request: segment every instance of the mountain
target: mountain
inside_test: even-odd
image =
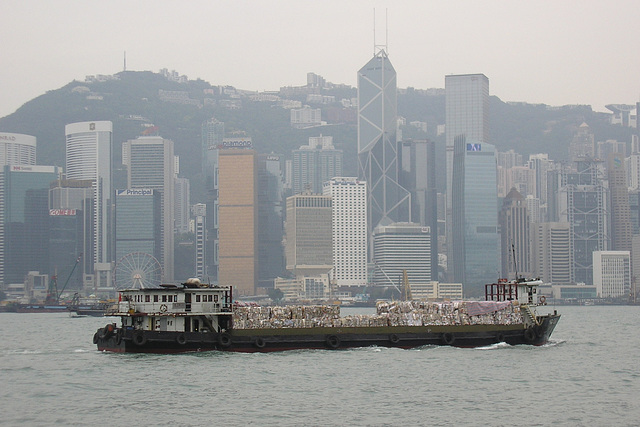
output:
[[[38,141],[38,164],[64,166],[65,125],[73,122],[110,119],[114,125],[114,163],[117,169],[121,159],[121,143],[134,138],[155,126],[159,135],[174,141],[176,154],[181,158],[181,175],[191,179],[193,202],[202,201],[204,193],[201,182],[201,123],[212,117],[224,122],[227,135],[240,130],[252,137],[257,152],[279,154],[289,159],[291,150],[307,143],[310,136],[333,135],[335,147],[344,151],[344,175],[357,175],[357,128],[354,121],[307,129],[295,129],[290,126],[290,111],[279,106],[275,97],[251,98],[256,93],[213,85],[200,79],[175,81],[170,75],[147,72],[125,71],[112,76],[99,76],[87,82],[74,81],[58,89],[50,91],[26,103],[11,115],[0,118],[0,130],[36,136]],[[584,121],[594,130],[596,140],[615,139],[630,142],[631,129],[609,125],[606,114],[593,112],[589,106],[567,106],[558,108],[522,103],[505,103],[493,95],[490,101],[491,139],[501,152],[512,149],[524,155],[546,152],[555,160],[566,160],[568,144],[574,131]],[[427,91],[409,88],[398,91],[398,114],[406,118],[407,126],[403,127],[404,137],[435,139],[439,154],[444,159],[444,135],[435,135],[436,125],[445,123],[444,90]],[[321,95],[333,95],[336,101],[357,97],[356,89],[342,85],[329,89],[317,90]],[[306,90],[288,90],[271,94],[306,103]],[[408,124],[413,121],[427,122],[427,133]],[[311,104],[315,108],[323,108],[323,121],[327,113],[326,106]],[[342,108],[336,103],[334,109]],[[444,160],[438,163],[443,168]]]

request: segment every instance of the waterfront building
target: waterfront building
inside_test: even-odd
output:
[[[112,138],[113,126],[111,121],[97,121],[93,122],[82,122],[65,125],[66,145],[66,178],[73,180],[92,180],[94,194],[93,210],[93,243],[94,241],[93,256],[94,263],[106,264],[113,261],[112,222],[112,155],[113,145]]]
[[[297,194],[301,193],[307,189],[314,193],[322,193],[323,183],[336,176],[342,176],[342,164],[343,154],[342,150],[336,150],[333,144],[333,137],[320,135],[319,137],[310,137],[308,146],[302,146],[297,150],[293,150],[292,155],[292,182],[293,194]]]
[[[445,76],[446,167],[446,186],[447,190],[446,207],[446,245],[448,249],[448,274],[450,280],[454,280],[455,274],[453,273],[455,260],[453,245],[453,193],[454,147],[456,138],[464,138],[470,142],[481,143],[489,143],[489,79],[483,74],[466,74],[464,75],[451,75]]]
[[[339,286],[365,286],[367,282],[368,237],[367,192],[367,183],[355,177],[336,177],[325,183],[323,194],[332,197],[332,232],[333,260],[332,281]]]
[[[519,192],[513,187],[504,199],[501,211],[499,217],[501,242],[502,278],[515,279],[521,276],[526,277],[531,277],[530,236],[530,219],[529,214],[525,200]]]
[[[573,272],[573,253],[571,249],[571,228],[569,223],[563,222],[546,222],[544,223],[535,223],[531,225],[532,257],[532,272],[534,277],[539,277],[544,283],[563,284],[574,283]]]
[[[593,259],[593,283],[596,288],[598,297],[603,298],[629,298],[631,291],[631,263],[629,251],[594,251],[592,255]]]
[[[36,154],[37,142],[36,137],[28,135],[4,132],[0,132],[0,167],[6,165],[36,165]]]
[[[257,183],[258,178],[256,152],[246,144],[234,144],[234,141],[229,141],[229,148],[219,150],[218,179],[218,194],[219,258],[218,285],[234,285],[234,295],[255,295],[258,279],[257,237],[258,216]]]
[[[397,129],[397,90],[396,73],[388,58],[386,51],[382,48],[373,58],[358,71],[358,175],[361,180],[367,182],[367,219],[369,234],[379,224],[410,221],[410,193],[398,183],[399,170],[396,135]]]
[[[430,228],[416,223],[394,223],[386,226],[380,225],[374,230],[373,237],[374,241],[373,246],[374,250],[373,259],[374,266],[373,283],[378,286],[396,286],[402,290],[402,272],[406,271],[409,283],[413,285],[430,283],[432,279],[431,262],[431,243]]]
[[[49,185],[58,179],[62,172],[61,168],[54,166],[47,166],[5,165],[0,176],[0,283],[7,285],[13,283],[23,283],[26,275],[30,271],[48,272],[49,267],[49,239],[50,235],[48,197]]]
[[[285,225],[286,235],[286,268],[297,277],[308,277],[326,274],[332,269],[333,263],[332,215],[333,215],[332,199],[330,195],[313,194],[309,190],[301,194],[294,195],[286,199],[286,221]]]
[[[465,294],[471,296],[477,296],[484,293],[484,284],[493,283],[500,274],[500,240],[498,227],[495,147],[490,144],[471,141],[460,135],[455,142],[452,193],[453,258],[453,270],[454,282],[463,282]]]
[[[175,169],[174,146],[173,141],[165,139],[159,136],[144,136],[133,140],[129,140],[123,143],[123,164],[127,167],[128,175],[128,189],[153,189],[160,193],[161,201],[160,207],[161,215],[162,241],[159,261],[162,265],[163,283],[172,283],[174,279],[174,262],[175,182]]]

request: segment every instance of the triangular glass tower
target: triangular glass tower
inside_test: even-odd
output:
[[[383,48],[358,72],[358,143],[359,177],[367,182],[368,227],[370,231],[380,224],[410,221],[410,193],[398,184],[398,162],[396,137],[397,119],[397,94],[396,73]]]

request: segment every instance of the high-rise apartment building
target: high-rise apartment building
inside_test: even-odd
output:
[[[611,248],[615,251],[631,251],[632,230],[629,197],[624,160],[622,155],[615,153],[610,153],[607,164],[607,170],[610,198],[611,232]]]
[[[206,277],[206,237],[207,233],[206,222],[206,204],[197,204],[192,207],[193,223],[193,232],[195,236],[195,277],[205,280],[206,282],[210,282],[210,278]]]
[[[489,143],[489,79],[483,74],[466,74],[464,75],[445,75],[446,166],[446,184],[447,188],[446,209],[446,240],[448,252],[448,275],[451,280],[456,276],[453,271],[453,265],[455,256],[453,252],[453,222],[452,217],[453,195],[454,143],[457,138],[464,137],[468,142],[481,143]]]
[[[28,135],[4,132],[0,132],[0,166],[9,165],[36,165],[36,148],[37,142],[36,137]]]
[[[589,126],[584,121],[574,134],[571,142],[569,146],[569,160],[572,162],[588,159],[593,159],[595,156],[594,135]]]
[[[258,227],[257,160],[255,150],[247,148],[229,148],[219,150],[218,181],[219,185],[218,200],[219,246],[219,260],[218,283],[222,285],[233,285],[235,295],[255,295],[258,279],[258,266],[257,243]]]
[[[332,178],[338,176],[342,176],[342,162],[343,154],[342,150],[336,150],[333,144],[333,137],[320,135],[319,137],[309,137],[309,145],[303,146],[292,152],[292,182],[293,194],[297,194],[301,193],[307,189],[314,193],[322,193],[323,183]]]
[[[384,50],[380,50],[371,60],[358,71],[358,174],[360,179],[367,182],[368,191],[367,196],[368,221],[369,233],[382,222],[386,223],[410,221],[410,193],[398,183],[399,168],[396,137],[397,127],[397,90],[396,73]]]
[[[190,207],[190,183],[189,179],[181,177],[176,177],[174,186],[175,190],[175,194],[174,207],[175,211],[174,215],[175,219],[175,229],[176,233],[187,233],[189,228],[190,213],[189,215]]]
[[[161,218],[162,240],[159,260],[163,270],[163,283],[172,283],[174,279],[174,258],[175,186],[175,169],[174,142],[158,136],[145,136],[123,142],[123,160],[128,159],[126,164],[128,175],[128,189],[153,189],[160,193],[161,201],[160,207],[161,211]]]
[[[512,188],[503,201],[503,205],[499,216],[499,220],[501,231],[501,242],[502,278],[515,279],[521,276],[526,277],[531,277],[530,239],[530,218],[525,199],[515,188]]]
[[[333,252],[333,265],[332,278],[338,286],[344,285],[363,286],[367,284],[368,235],[367,194],[367,183],[354,177],[337,177],[325,183],[323,194],[332,197],[332,230]]]
[[[484,292],[484,284],[493,283],[500,274],[500,241],[498,226],[495,147],[490,144],[471,141],[462,136],[456,138],[453,165],[452,202],[453,250],[453,270],[454,282],[463,283],[465,294],[477,296]]]
[[[94,226],[94,242],[93,255],[94,263],[105,264],[113,261],[112,222],[111,216],[113,191],[112,182],[112,137],[113,127],[111,121],[97,121],[93,122],[82,122],[65,125],[66,145],[66,178],[73,180],[92,180],[94,192],[93,214]]]
[[[389,225],[376,227],[373,236],[374,241],[373,245],[374,251],[373,257],[374,265],[373,282],[379,286],[397,286],[401,289],[403,273],[406,270],[409,283],[413,285],[426,284],[432,282],[431,259],[431,243],[430,228],[414,223],[394,223]]]

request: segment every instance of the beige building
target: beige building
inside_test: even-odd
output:
[[[256,154],[253,149],[237,148],[232,148],[219,151],[219,166],[218,177],[219,189],[218,204],[219,240],[219,267],[218,284],[223,285],[232,285],[236,295],[254,295],[257,282],[257,266],[258,262],[257,251],[257,168]]]

